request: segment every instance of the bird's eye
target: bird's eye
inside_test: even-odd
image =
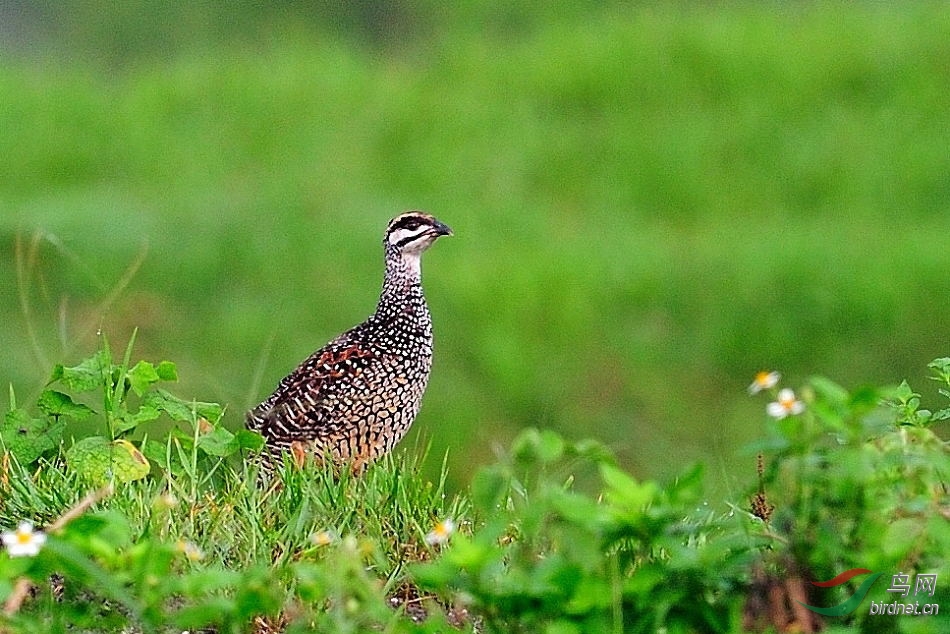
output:
[[[421,223],[417,220],[410,220],[405,224],[405,228],[409,230],[413,230],[418,229],[421,225]]]

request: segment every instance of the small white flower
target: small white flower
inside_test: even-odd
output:
[[[439,545],[446,543],[454,532],[456,527],[454,521],[450,518],[446,518],[445,520],[438,522],[432,530],[426,535],[425,540],[430,546]]]
[[[153,509],[160,511],[165,511],[173,509],[178,506],[178,499],[172,492],[165,492],[157,496],[153,501]]]
[[[204,554],[198,546],[190,541],[180,540],[176,544],[176,549],[186,557],[189,561],[199,561],[204,558]]]
[[[47,539],[46,535],[40,531],[34,531],[32,524],[28,520],[20,523],[16,531],[7,531],[2,534],[2,540],[7,549],[9,556],[13,557],[24,556],[36,556]]]
[[[796,398],[793,390],[786,388],[779,391],[777,401],[771,402],[767,405],[767,411],[768,415],[780,420],[790,415],[796,415],[802,413],[805,408],[804,404]]]
[[[748,393],[751,395],[757,394],[763,390],[772,388],[777,384],[781,377],[780,373],[776,371],[760,371],[755,376],[753,381],[748,387]]]
[[[327,546],[337,541],[337,536],[334,532],[327,530],[323,530],[311,535],[311,541],[317,546]]]

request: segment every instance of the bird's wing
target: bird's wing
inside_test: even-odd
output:
[[[338,405],[333,400],[341,385],[349,382],[371,366],[380,363],[381,357],[378,352],[358,343],[344,333],[308,358],[290,374],[282,380],[272,395],[248,413],[247,418],[248,426],[269,439],[292,438],[304,439],[319,434],[320,430],[339,422],[334,410]]]

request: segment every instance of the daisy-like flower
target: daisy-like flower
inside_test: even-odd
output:
[[[785,388],[779,391],[776,401],[768,403],[767,408],[768,415],[780,420],[790,415],[796,415],[802,413],[805,408],[804,403],[798,401],[792,389]]]
[[[773,388],[778,382],[781,377],[780,373],[776,371],[760,371],[755,376],[753,381],[747,389],[749,394],[752,395],[756,394],[764,390]]]
[[[337,540],[336,534],[328,530],[323,530],[311,535],[311,542],[317,546],[327,546],[333,543]]]
[[[450,518],[446,518],[436,524],[432,530],[426,536],[424,541],[431,546],[445,544],[454,532],[456,528],[454,521]]]
[[[2,540],[7,549],[8,554],[12,557],[27,556],[36,556],[48,537],[42,531],[34,531],[33,526],[30,522],[25,521],[20,523],[16,531],[7,531],[2,534]]]
[[[185,557],[191,561],[199,561],[204,558],[204,554],[197,545],[191,542],[181,540],[177,542],[176,547],[178,551],[185,555]]]
[[[178,499],[172,492],[165,492],[157,496],[153,501],[153,509],[160,511],[165,511],[173,509],[178,506]]]

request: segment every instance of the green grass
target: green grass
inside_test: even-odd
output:
[[[949,444],[934,434],[932,424],[950,418],[950,358],[936,359],[928,367],[944,399],[930,410],[909,385],[851,391],[818,376],[796,390],[804,411],[770,421],[756,441],[759,484],[725,498],[709,500],[705,470],[698,464],[666,482],[637,479],[618,466],[612,452],[597,440],[570,442],[551,430],[526,429],[496,460],[479,468],[462,495],[446,495],[446,464],[435,482],[420,471],[426,453],[418,447],[389,456],[357,477],[346,467],[285,460],[270,478],[256,473],[252,433],[232,434],[221,427],[215,404],[182,402],[156,386],[175,373],[171,363],[152,376],[148,362],[113,361],[106,347],[87,362],[54,370],[56,392],[44,392],[35,408],[23,403],[6,415],[0,431],[0,526],[9,529],[26,519],[45,533],[46,541],[33,556],[20,556],[9,546],[0,551],[0,628],[4,633],[113,631],[172,632],[208,628],[212,632],[384,632],[417,634],[474,629],[487,633],[676,631],[726,634],[785,626],[797,599],[821,607],[839,604],[855,593],[855,585],[817,592],[804,585],[857,567],[883,574],[940,575],[950,550]],[[42,446],[39,442],[91,418],[115,440],[93,460],[75,451],[97,435]],[[878,629],[881,621],[861,608],[815,621],[833,632]],[[887,621],[893,632],[929,632],[947,620],[938,615]],[[157,422],[140,417],[158,404],[173,427],[165,436],[142,435]],[[940,584],[910,600],[941,607],[950,595]],[[126,450],[149,457],[145,471],[130,470]],[[866,600],[890,602],[894,599],[880,582]],[[455,523],[434,540],[435,526],[450,519]],[[783,382],[757,399],[774,399]],[[104,403],[95,414],[80,403]]]
[[[439,17],[417,10],[419,32],[372,47],[347,38],[272,25],[257,38],[221,37],[165,48],[167,25],[140,40],[83,22],[103,46],[75,31],[62,42],[76,57],[13,57],[0,73],[0,310],[7,327],[0,334],[0,376],[24,394],[39,390],[54,359],[70,362],[91,346],[98,327],[119,341],[138,328],[142,356],[176,359],[187,379],[180,391],[223,402],[230,428],[304,356],[372,311],[381,274],[379,240],[386,219],[407,207],[430,209],[457,231],[427,255],[425,281],[435,320],[436,356],[433,377],[416,429],[432,439],[434,456],[449,450],[453,486],[525,426],[541,425],[577,438],[592,434],[616,448],[624,464],[642,475],[671,476],[680,465],[699,458],[720,464],[722,490],[740,487],[735,450],[757,435],[759,409],[742,392],[755,370],[773,367],[800,381],[819,368],[850,386],[922,377],[922,364],[947,344],[943,324],[950,285],[950,234],[946,230],[948,190],[950,13],[943,5],[661,6],[592,9],[576,2],[559,14],[467,8]],[[138,42],[159,42],[155,49],[137,51]],[[153,23],[195,25],[187,18]]]
[[[242,11],[138,6],[49,9],[56,40],[5,52],[0,84],[0,379],[12,385],[0,474],[0,518],[5,529],[26,518],[45,528],[116,471],[131,480],[57,532],[37,559],[0,557],[0,597],[8,599],[18,578],[32,579],[40,593],[12,616],[13,632],[141,626],[149,631],[247,631],[254,616],[289,620],[288,631],[446,631],[447,612],[464,608],[490,632],[740,631],[768,611],[751,599],[853,568],[943,574],[950,549],[947,513],[946,376],[929,382],[926,362],[947,352],[950,180],[950,11],[942,4],[597,5],[576,1],[538,10],[465,4],[440,12],[428,3],[393,3],[386,15],[345,7],[338,14]],[[243,414],[304,356],[372,311],[381,276],[380,235],[388,217],[406,208],[426,208],[454,227],[455,235],[426,254],[425,282],[437,332],[434,372],[419,419],[397,454],[358,480],[313,467],[285,470],[283,488],[258,488],[244,459],[255,439],[240,432]],[[174,397],[157,391],[173,374],[117,358],[94,393],[76,375],[47,386],[54,363],[72,368],[101,344],[100,331],[113,341],[136,339],[135,357],[176,360]],[[744,388],[760,369],[778,369],[809,406],[802,417],[772,422]],[[449,546],[431,549],[424,541],[434,522],[450,516],[462,525]],[[425,606],[431,619],[416,625],[389,604],[394,595]],[[833,633],[881,625],[864,612],[827,624]],[[901,632],[928,632],[939,620],[906,619],[886,624]],[[844,602],[853,586],[811,596],[817,606]],[[44,410],[33,405],[50,388],[73,395],[97,416],[47,393]],[[62,604],[46,588],[53,571],[66,577]],[[755,494],[772,514],[767,522],[749,512]],[[935,601],[947,609],[947,590],[940,580]],[[324,530],[337,538],[325,547],[313,541]],[[811,376],[821,370],[845,387]],[[891,600],[881,586],[870,598]]]
[[[294,602],[309,594],[323,631],[364,631],[360,623],[396,622],[405,618],[386,604],[388,597],[398,597],[407,582],[406,567],[433,556],[425,535],[445,517],[465,518],[469,505],[463,497],[446,498],[442,484],[421,478],[415,458],[404,454],[376,465],[361,478],[339,477],[330,469],[293,467],[278,471],[281,480],[259,482],[255,471],[231,464],[219,464],[213,477],[194,463],[194,478],[184,473],[115,485],[115,492],[54,536],[53,547],[38,558],[30,576],[40,585],[40,598],[28,599],[20,615],[6,622],[17,631],[59,631],[63,624],[106,632],[129,620],[148,631],[171,631],[167,628],[216,625],[220,631],[252,631],[251,617],[264,614],[278,624],[282,611],[294,615]],[[16,466],[6,472],[0,524],[13,527],[24,517],[43,527],[80,502],[88,485],[79,474],[55,462],[43,462],[29,470]],[[60,605],[48,604],[43,576],[55,572],[65,576],[66,598]],[[367,592],[373,601],[362,618],[343,602],[357,597]],[[12,584],[16,560],[3,558],[3,584]],[[82,559],[60,542],[79,548],[93,563],[77,566]],[[12,586],[1,584],[4,598]]]

